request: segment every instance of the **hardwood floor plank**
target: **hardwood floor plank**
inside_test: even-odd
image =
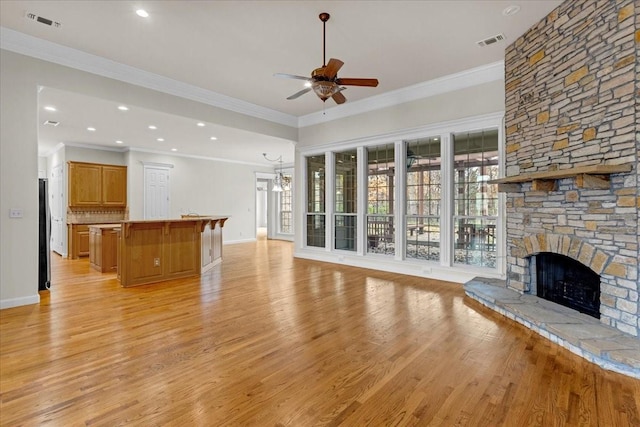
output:
[[[54,256],[52,290],[41,294],[41,304],[0,310],[0,425],[79,425],[354,426],[368,425],[419,426],[433,425],[504,426],[522,425],[605,426],[640,426],[640,382],[597,367],[477,303],[467,300],[459,284],[292,258],[292,244],[278,241],[259,242],[225,246],[225,261],[200,277],[129,288],[120,288],[114,273],[100,273],[90,268],[87,259],[69,260]]]

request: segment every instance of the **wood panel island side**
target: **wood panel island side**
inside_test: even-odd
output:
[[[122,286],[127,287],[160,282],[180,278],[199,276],[202,271],[203,264],[202,260],[203,246],[211,248],[211,242],[205,239],[214,237],[218,239],[216,246],[222,247],[222,233],[206,234],[203,242],[203,233],[208,229],[222,228],[228,217],[204,216],[179,218],[177,219],[147,220],[137,221],[122,221],[121,226],[118,259],[118,277]],[[222,251],[218,251],[216,259],[210,262],[217,264],[222,261]]]

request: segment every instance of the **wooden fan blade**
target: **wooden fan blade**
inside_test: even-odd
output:
[[[291,100],[295,99],[308,92],[312,90],[311,88],[306,88],[286,98],[287,100]]]
[[[289,74],[281,73],[276,73],[275,72],[274,77],[283,78],[294,79],[298,79],[308,81],[312,81],[311,78],[307,77]]]
[[[339,70],[344,64],[343,62],[337,59],[333,58],[331,58],[325,68],[323,74],[326,78],[331,79],[335,78]]]
[[[345,96],[340,92],[338,92],[333,95],[332,94],[332,99],[338,104],[342,104],[347,101],[346,100]]]
[[[377,87],[378,83],[378,79],[364,78],[336,78],[336,83],[340,85],[365,86],[372,87]]]

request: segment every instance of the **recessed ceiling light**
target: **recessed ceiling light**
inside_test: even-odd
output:
[[[171,151],[175,152],[176,150],[177,152],[177,148],[172,148]]]
[[[96,130],[96,128],[92,127],[87,127],[87,130],[91,132],[97,131]]]
[[[45,106],[44,109],[48,111],[54,112],[58,110],[55,107],[51,106]]]
[[[118,144],[123,144],[123,141],[119,140],[116,140],[115,143]]]
[[[198,122],[197,125],[199,127],[204,127],[205,125],[204,123],[200,122]]]
[[[504,9],[502,13],[505,16],[512,16],[516,14],[520,11],[521,7],[517,5],[511,5]]]
[[[137,11],[136,9],[136,14],[141,17],[145,18],[149,17],[149,13],[146,10],[142,9],[138,9]]]
[[[127,111],[130,109],[127,106],[121,105],[117,107],[119,110],[123,111]]]
[[[217,137],[213,136],[209,138],[211,139],[209,140],[217,140]]]
[[[160,142],[164,142],[164,138],[157,138],[157,141]]]
[[[153,125],[149,125],[148,128],[152,130],[156,130],[157,128],[157,127]]]

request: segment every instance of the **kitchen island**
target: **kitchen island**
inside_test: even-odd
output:
[[[218,216],[211,216],[192,214],[187,215],[182,215],[183,219],[205,218],[209,220],[203,228],[201,238],[201,272],[204,273],[222,261],[222,247],[223,243],[222,238],[222,228],[228,217]]]
[[[122,221],[118,260],[118,276],[122,286],[127,287],[160,282],[180,278],[199,276],[202,270],[202,236],[207,226],[213,229],[218,225],[222,226],[228,217],[208,216],[192,216],[179,219],[172,219],[129,221]],[[220,231],[220,244],[222,244],[222,235]],[[221,250],[220,255],[216,263],[221,261]]]
[[[121,226],[120,224],[95,224],[89,226],[89,261],[92,268],[100,272],[117,272],[117,241],[118,243],[117,233]]]

